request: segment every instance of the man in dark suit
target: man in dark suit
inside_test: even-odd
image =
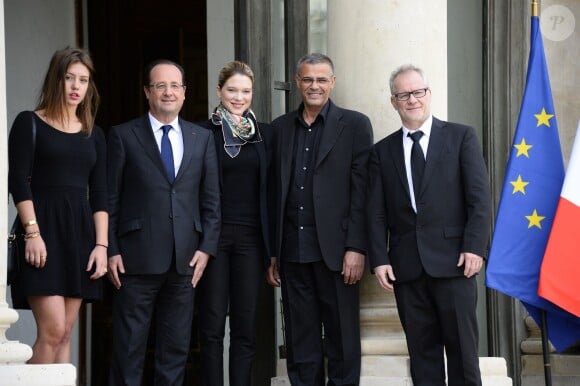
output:
[[[445,385],[444,350],[447,357],[448,385],[481,385],[478,357],[478,331],[476,315],[477,288],[475,276],[481,268],[486,255],[491,217],[490,193],[487,172],[479,143],[473,128],[459,124],[444,122],[432,117],[430,110],[431,92],[422,70],[412,65],[404,65],[395,70],[390,78],[391,102],[402,121],[402,128],[376,144],[369,160],[370,182],[368,204],[369,236],[369,258],[379,283],[385,290],[394,291],[399,314],[406,336],[411,362],[411,372],[414,385]]]
[[[328,99],[336,81],[332,60],[323,54],[309,54],[299,59],[295,79],[302,96],[302,103],[297,110],[277,118],[272,124],[277,129],[278,141],[275,166],[276,170],[277,199],[276,254],[279,258],[286,334],[288,375],[292,385],[323,385],[325,380],[324,367],[324,353],[327,359],[329,385],[358,385],[360,376],[359,281],[363,273],[366,250],[366,237],[364,213],[368,155],[372,144],[372,129],[369,119],[363,114],[338,107]],[[274,260],[269,275],[271,283],[276,270]],[[324,327],[324,343],[322,337]]]
[[[113,297],[113,351],[109,385],[141,385],[149,328],[154,312],[156,321],[155,342],[155,385],[179,385],[183,384],[192,326],[194,291],[210,256],[216,253],[220,227],[219,187],[215,146],[211,132],[178,117],[185,98],[184,70],[178,64],[164,59],[151,63],[146,71],[144,91],[149,103],[149,114],[112,128],[109,134],[108,159],[108,177],[110,205],[109,277],[117,289]]]

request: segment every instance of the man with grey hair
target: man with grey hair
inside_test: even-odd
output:
[[[491,204],[488,177],[480,145],[473,128],[464,125],[442,121],[432,116],[430,111],[431,91],[422,70],[412,65],[404,65],[393,72],[390,79],[391,103],[401,118],[402,128],[376,144],[371,154],[369,164],[370,183],[367,204],[367,215],[369,231],[369,254],[371,265],[381,287],[395,294],[400,320],[405,331],[411,362],[411,373],[414,385],[445,385],[444,351],[447,357],[448,385],[481,385],[478,357],[478,331],[476,315],[477,289],[475,275],[480,271],[487,249],[491,217]]]
[[[275,167],[276,173],[276,243],[274,251],[279,258],[286,334],[288,375],[293,386],[325,384],[324,355],[327,359],[328,385],[358,385],[360,376],[359,281],[362,275],[367,247],[365,225],[364,204],[367,180],[367,163],[372,141],[372,127],[369,119],[363,114],[336,106],[329,98],[336,80],[332,61],[327,55],[309,54],[299,59],[295,81],[302,97],[302,102],[298,109],[276,119],[272,124],[277,129],[278,139]],[[270,283],[276,283],[277,265],[275,259],[268,273]]]

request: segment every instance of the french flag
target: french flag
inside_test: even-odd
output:
[[[564,182],[556,213],[545,252],[541,267],[538,290],[538,294],[561,308],[580,318],[580,121],[577,131]]]

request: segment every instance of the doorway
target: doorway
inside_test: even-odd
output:
[[[207,119],[207,57],[206,0],[175,0],[162,2],[151,0],[128,0],[124,1],[102,0],[97,2],[87,1],[88,41],[97,71],[95,76],[101,95],[102,104],[97,117],[97,123],[106,130],[112,125],[124,122],[143,114],[148,110],[143,91],[143,72],[146,65],[153,60],[160,58],[170,59],[182,65],[186,72],[187,96],[181,114],[184,119],[194,122]]]

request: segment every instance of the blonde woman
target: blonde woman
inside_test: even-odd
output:
[[[225,65],[220,71],[216,90],[220,103],[209,120],[198,124],[213,131],[218,157],[221,191],[222,226],[217,255],[209,263],[200,282],[199,325],[201,352],[202,384],[206,386],[223,386],[223,343],[226,317],[229,308],[230,324],[229,381],[231,386],[250,386],[252,364],[256,349],[256,320],[259,288],[265,271],[270,264],[269,252],[268,177],[273,148],[273,133],[270,125],[258,122],[251,108],[253,93],[254,74],[247,64],[235,60]]]

